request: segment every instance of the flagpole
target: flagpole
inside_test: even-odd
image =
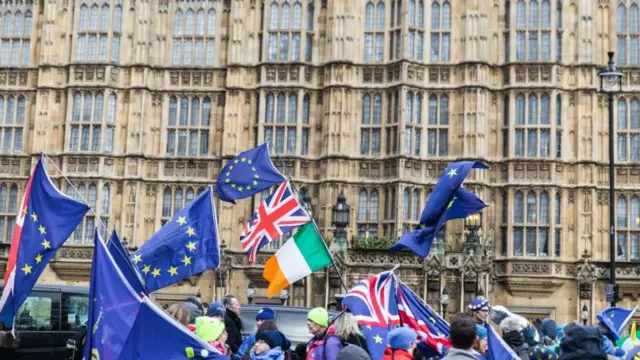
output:
[[[108,233],[108,229],[104,223],[103,223],[98,215],[95,211],[84,198],[77,188],[51,158],[48,155],[45,151],[41,149],[41,155],[48,159],[50,163],[54,166],[54,168],[58,170],[61,175],[75,191],[78,195],[81,200],[89,207],[89,211],[94,214],[96,223],[101,225],[101,226],[105,231],[105,233]],[[108,244],[109,239],[104,242]]]
[[[309,217],[317,233],[321,238],[323,244],[329,255],[332,264],[338,275],[341,284],[345,291],[345,293],[349,291],[337,265],[331,252],[323,237],[317,224],[314,218],[309,214],[307,209],[303,206],[302,208]],[[272,145],[271,139],[267,139],[266,142],[270,148],[273,148],[275,154],[278,160],[281,164],[285,173],[284,174],[292,188],[298,201],[302,204],[305,204],[300,198],[298,189],[293,182],[293,180],[287,170],[286,165],[280,155],[275,149]]]

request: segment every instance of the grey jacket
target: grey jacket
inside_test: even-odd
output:
[[[451,348],[448,353],[443,359],[444,360],[476,360],[476,358],[473,353],[469,351],[460,349],[452,348]]]

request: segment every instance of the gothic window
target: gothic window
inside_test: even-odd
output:
[[[622,98],[618,99],[617,118],[617,160],[624,162],[636,162],[640,161],[640,100],[634,97],[629,100]]]
[[[390,60],[392,60],[401,58],[402,46],[403,39],[402,36],[402,4],[403,0],[392,0],[391,3],[390,24],[389,37],[389,56]],[[422,32],[424,37],[424,30],[423,32]]]
[[[383,202],[384,216],[383,231],[384,237],[395,239],[397,235],[396,234],[396,227],[395,227],[397,215],[396,206],[396,191],[395,187],[391,188],[387,188],[384,192],[384,204]]]
[[[516,44],[516,60],[519,61],[547,62],[552,60],[552,39],[554,33],[557,40],[556,49],[556,61],[561,61],[562,37],[562,6],[560,2],[556,2],[556,9],[555,13],[556,19],[555,25],[552,21],[552,4],[551,0],[518,0],[516,3],[516,22],[515,26]]]
[[[386,136],[386,154],[397,154],[399,150],[398,139],[398,129],[400,109],[400,90],[387,93],[387,120],[385,128]]]
[[[263,127],[263,133],[264,141],[270,140],[274,146],[277,154],[284,154],[293,155],[297,154],[298,142],[298,128],[301,128],[301,153],[304,152],[308,153],[309,147],[309,134],[310,130],[308,109],[310,106],[309,94],[303,97],[302,118],[301,127],[298,118],[298,97],[296,93],[279,93],[275,94],[270,92],[266,94],[266,112]]]
[[[404,143],[404,154],[419,156],[421,148],[422,123],[421,119],[422,105],[422,94],[417,91],[409,91],[406,95],[405,122]]]
[[[562,105],[562,97],[559,93],[556,97],[556,152],[556,158],[560,159],[562,156],[562,116],[563,112]]]
[[[108,62],[118,63],[120,55],[120,42],[122,34],[122,4],[121,0],[83,0],[80,4],[79,25],[77,29],[76,50],[76,61],[81,62]]]
[[[408,58],[420,61],[424,61],[424,39],[425,35],[424,16],[424,0],[409,0],[408,19],[408,27],[409,29],[407,41],[407,52]]]
[[[550,247],[549,236],[549,194],[545,191],[539,192],[530,191],[525,194],[521,191],[517,191],[514,196],[513,235],[513,256],[536,256],[545,257],[549,256]]]
[[[306,94],[303,98],[302,126],[301,141],[301,155],[309,155],[309,141],[311,128],[310,125],[310,118],[311,108],[310,110],[311,105],[310,94]]]
[[[367,238],[378,238],[379,204],[379,194],[377,189],[361,189],[359,193],[358,202],[358,213],[357,224],[358,238],[362,239]]]
[[[622,195],[618,196],[616,203],[616,224],[617,246],[617,256],[619,260],[630,260],[635,261],[640,260],[640,195],[633,194],[628,196]]]
[[[98,91],[94,92],[87,92],[73,91],[72,108],[70,130],[69,151],[76,152],[83,152],[112,153],[114,145],[116,109],[117,98],[115,93]]]
[[[17,209],[19,205],[18,202],[18,186],[15,184],[0,184],[0,237],[4,243],[11,243],[16,219]]]
[[[299,0],[273,0],[269,6],[269,23],[267,39],[267,57],[269,62],[297,62],[301,61],[303,35],[305,44],[304,49],[304,61],[311,61],[312,56],[313,44],[314,9],[312,1],[307,1],[306,14],[306,26],[304,25],[303,16],[303,1]]]
[[[111,194],[109,184],[104,183],[101,187],[92,182],[88,183],[81,182],[73,185],[67,183],[66,191],[67,195],[80,201],[86,202],[93,210],[87,213],[80,224],[76,228],[69,238],[66,244],[78,244],[89,245],[93,244],[94,238],[94,231],[97,226],[104,239],[109,230],[109,223]],[[99,208],[96,204],[100,204]]]
[[[32,12],[33,4],[32,0],[23,2],[17,2],[13,4],[10,2],[3,4],[2,8],[4,12],[2,15],[2,34],[1,38],[2,44],[2,52],[0,55],[0,66],[7,67],[7,66],[16,67],[27,67],[30,63],[30,54],[31,50],[30,43],[33,20]]]
[[[617,62],[622,65],[640,66],[640,19],[638,3],[634,2],[628,7],[622,2],[618,5],[617,12]]]
[[[174,66],[200,67],[205,66],[210,67],[215,65],[216,52],[217,24],[217,14],[214,3],[207,4],[203,7],[202,3],[178,2],[177,8],[174,19],[172,58],[172,62]]]
[[[25,121],[26,101],[25,96],[21,95],[16,96],[12,95],[6,96],[0,95],[0,154],[18,154],[23,152],[23,134]]]
[[[378,0],[375,4],[372,0],[367,2],[365,8],[365,23],[364,46],[364,60],[370,62],[377,61],[375,62],[383,61],[384,55],[384,40],[385,18],[385,5],[383,0]]]
[[[448,156],[448,139],[449,117],[449,100],[447,95],[443,94],[441,95],[431,95],[429,98],[427,133],[427,138],[428,156]]]
[[[554,223],[555,227],[554,240],[554,257],[561,257],[562,233],[562,197],[559,190],[557,190],[555,195],[554,206]]]
[[[166,154],[172,156],[205,156],[209,155],[210,132],[212,111],[211,110],[211,100],[209,96],[194,96],[190,97],[186,96],[171,96],[169,103],[169,111],[167,131],[167,139]]]
[[[403,190],[402,205],[402,212],[403,234],[405,234],[413,230],[418,225],[421,213],[421,197],[420,190],[407,187]]]
[[[449,1],[442,1],[434,0],[431,5],[431,29],[430,58],[432,62],[448,62],[450,59],[451,33],[451,5]]]
[[[376,156],[380,155],[381,134],[382,122],[382,96],[379,94],[372,95],[366,93],[363,98],[362,109],[361,136],[361,155],[371,155]]]
[[[163,193],[162,209],[161,218],[161,224],[164,225],[173,215],[181,210],[193,200],[194,200],[196,196],[206,189],[204,187],[198,189],[189,186],[183,187],[175,187],[165,186]]]
[[[550,98],[548,94],[529,94],[527,99],[524,94],[517,94],[515,107],[516,111],[515,128],[514,134],[515,152],[515,157],[525,157],[534,158],[538,157],[545,158],[550,157],[551,145],[551,121]]]

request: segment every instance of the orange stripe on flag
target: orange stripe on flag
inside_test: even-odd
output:
[[[280,291],[286,288],[290,285],[286,277],[282,271],[276,255],[272,255],[265,264],[263,273],[263,277],[270,283],[266,293],[269,298],[273,297],[279,294]]]

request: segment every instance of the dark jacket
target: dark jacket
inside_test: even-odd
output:
[[[190,323],[194,323],[196,318],[204,315],[202,307],[202,305],[194,296],[187,298],[187,299],[183,304],[182,302],[182,306],[190,311],[191,315]]]
[[[367,352],[367,354],[370,354],[366,340],[363,335],[357,334],[352,334],[346,339],[342,339],[343,343],[346,344],[351,344],[357,346],[361,348]]]
[[[226,313],[224,317],[225,329],[228,335],[227,344],[233,354],[236,354],[239,348],[243,341],[242,336],[242,332],[243,328],[242,321],[239,316],[234,313],[228,309],[226,309]]]
[[[598,328],[586,326],[576,326],[574,327],[570,327],[568,332],[565,327],[565,335],[560,345],[560,360],[607,360],[607,355],[602,348],[602,333]]]
[[[525,341],[523,335],[520,331],[514,330],[503,334],[503,339],[507,345],[509,345],[514,352],[519,356],[521,360],[528,360],[530,359],[529,355],[531,348]]]

